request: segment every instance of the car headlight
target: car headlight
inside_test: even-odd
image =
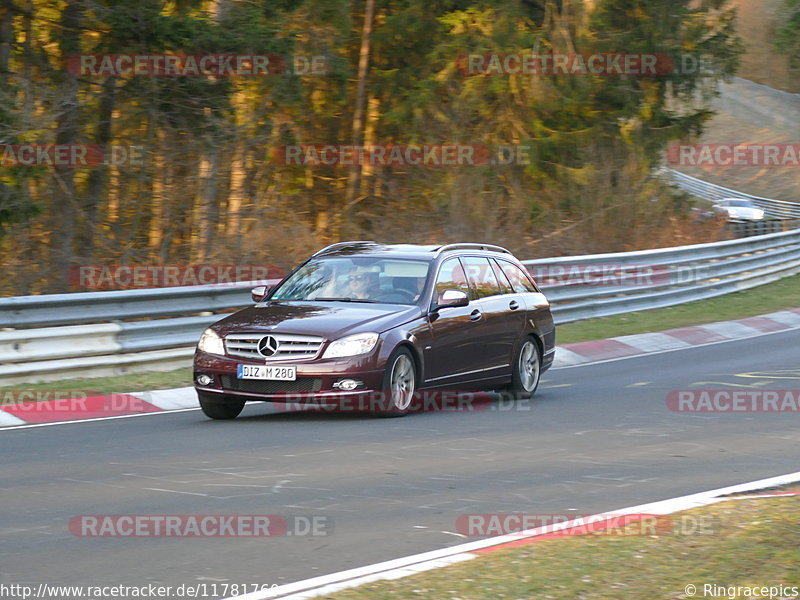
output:
[[[225,350],[223,340],[216,332],[209,328],[204,331],[198,343],[198,349],[204,352],[221,355],[225,355]]]
[[[330,344],[324,353],[322,358],[334,358],[352,356],[366,353],[372,350],[375,346],[379,338],[379,333],[362,333],[348,336],[335,341]]]

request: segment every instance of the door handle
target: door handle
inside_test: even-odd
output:
[[[478,321],[482,318],[482,314],[480,310],[476,309],[471,312],[470,316],[470,320],[474,321]]]
[[[513,300],[509,303],[509,307],[511,310],[515,310],[519,308],[519,304],[517,301]]]

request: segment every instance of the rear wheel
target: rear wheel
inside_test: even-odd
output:
[[[399,348],[391,356],[387,364],[383,380],[380,416],[397,417],[407,414],[412,401],[416,387],[416,376],[415,363],[410,351],[404,348]]]
[[[541,369],[541,360],[537,343],[531,338],[526,338],[523,342],[518,351],[514,364],[511,385],[506,388],[506,392],[510,393],[513,399],[520,399],[529,398],[534,395],[539,384]]]
[[[198,392],[198,397],[201,409],[205,415],[212,419],[219,420],[228,420],[233,419],[241,413],[245,405],[245,401],[224,396],[212,396],[202,392]]]

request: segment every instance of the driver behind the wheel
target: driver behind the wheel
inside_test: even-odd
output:
[[[374,271],[369,271],[365,269],[356,267],[348,274],[347,279],[349,289],[346,296],[357,299],[375,299],[380,292],[379,279],[379,273]]]

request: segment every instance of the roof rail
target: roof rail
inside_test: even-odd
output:
[[[442,246],[436,249],[437,255],[445,251],[461,249],[485,250],[512,254],[509,250],[499,246],[490,244],[470,243],[454,243]]]
[[[317,256],[335,248],[358,244],[365,244],[378,245],[375,241],[365,240],[360,240],[358,241],[352,241],[340,242],[332,244],[314,253],[312,256]]]

